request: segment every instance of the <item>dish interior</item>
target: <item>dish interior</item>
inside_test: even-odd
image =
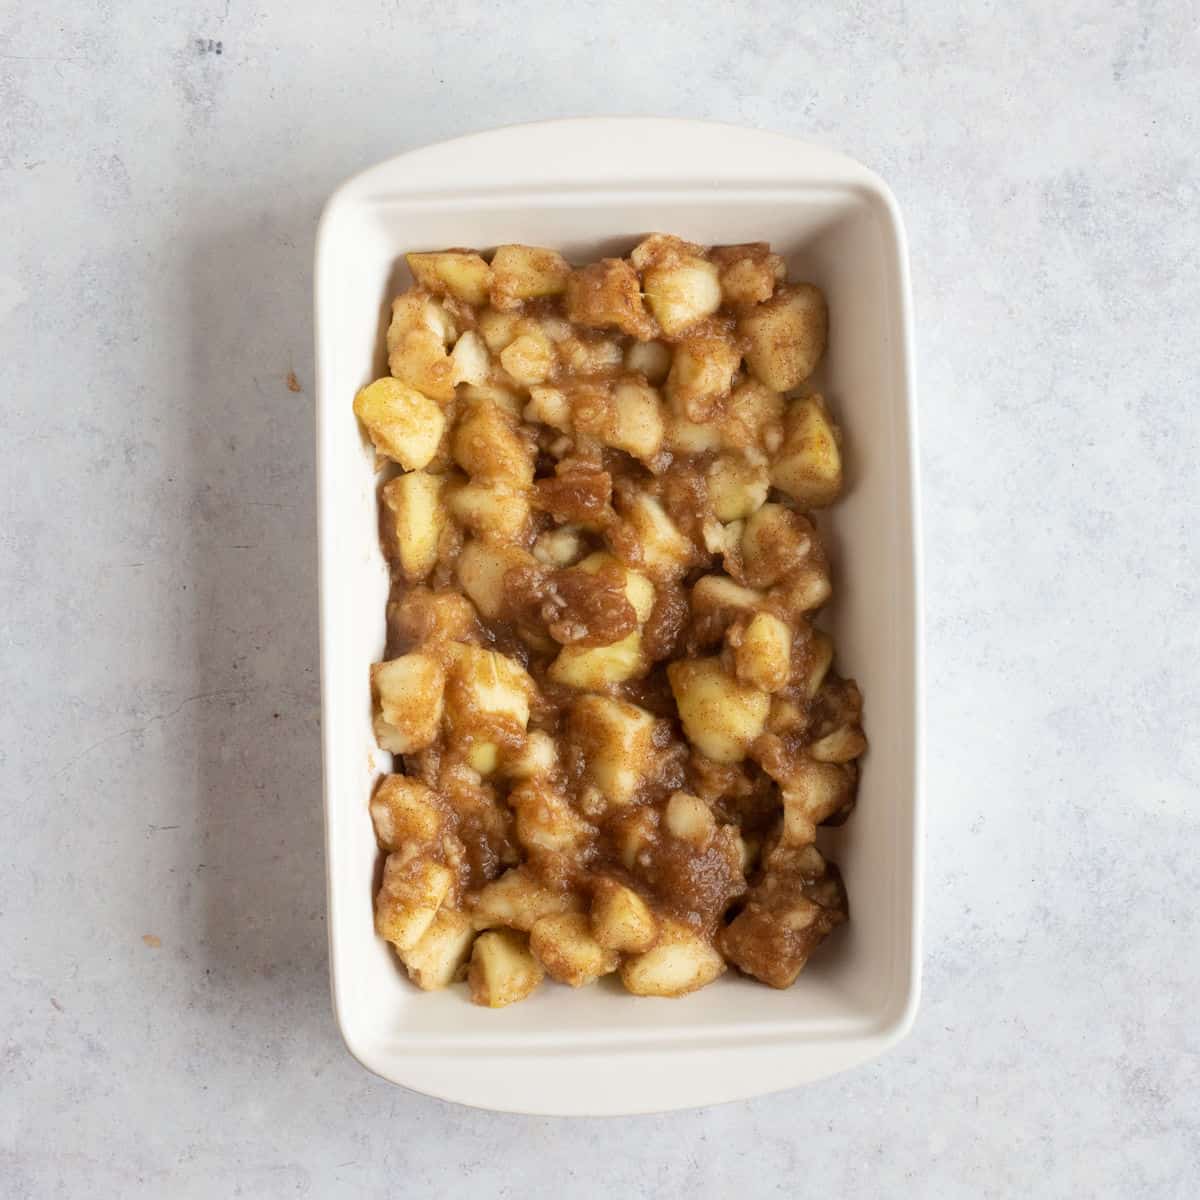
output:
[[[762,187],[749,189],[646,190],[348,196],[327,217],[318,284],[322,386],[321,430],[326,710],[339,724],[325,731],[327,778],[337,786],[330,799],[330,899],[337,1008],[349,1041],[386,1039],[392,1050],[443,1051],[618,1049],[620,1044],[863,1037],[895,1025],[911,996],[915,729],[914,592],[910,471],[897,237],[889,212],[875,192],[855,187]],[[646,1002],[627,995],[611,979],[574,993],[549,984],[524,1003],[499,1011],[472,1006],[461,988],[426,994],[411,986],[389,945],[374,934],[372,907],[379,857],[366,804],[376,776],[391,769],[391,756],[377,749],[371,729],[368,666],[382,656],[388,576],[377,538],[375,457],[350,408],[355,391],[386,371],[382,346],[391,297],[408,283],[403,252],[521,242],[556,247],[575,263],[627,252],[645,233],[664,230],[706,245],[766,240],[787,260],[790,278],[819,284],[831,308],[829,349],[814,379],[842,428],[847,491],[822,526],[833,564],[834,596],[821,622],[836,636],[839,672],[858,681],[867,700],[863,723],[872,747],[863,761],[857,807],[843,827],[821,830],[818,845],[844,872],[851,920],[825,942],[790,990],[777,992],[731,973],[689,998]]]

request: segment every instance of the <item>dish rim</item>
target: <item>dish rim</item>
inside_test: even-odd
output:
[[[655,1111],[748,1096],[817,1078],[884,1052],[910,1031],[919,1005],[921,982],[924,794],[924,653],[918,445],[909,260],[903,222],[895,198],[884,181],[857,162],[823,146],[735,125],[661,118],[578,118],[505,126],[423,146],[380,162],[353,175],[334,191],[324,207],[317,233],[314,283],[317,401],[317,494],[319,550],[323,781],[331,990],[338,1027],[350,1053],[372,1073],[441,1098],[509,1111],[546,1113]],[[468,1086],[446,1064],[446,1057],[518,1064],[527,1072],[530,1057],[556,1056],[553,1050],[518,1046],[514,1054],[472,1050],[403,1056],[404,1071],[391,1067],[348,1026],[339,993],[336,910],[338,883],[333,865],[335,784],[327,770],[335,731],[325,668],[332,650],[326,606],[331,568],[326,490],[336,482],[326,470],[324,426],[338,400],[325,386],[322,351],[324,280],[331,229],[343,210],[430,159],[467,150],[466,160],[483,159],[505,145],[599,144],[615,137],[618,127],[623,138],[636,129],[640,138],[665,144],[684,135],[692,139],[732,138],[749,150],[748,161],[761,161],[769,150],[780,156],[773,178],[731,178],[719,195],[728,201],[739,191],[755,194],[815,186],[823,174],[838,187],[857,185],[881,204],[894,240],[895,296],[902,376],[898,383],[905,409],[898,419],[908,468],[913,606],[913,745],[910,956],[907,991],[873,1030],[856,1037],[816,1034],[807,1039],[790,1038],[786,1046],[841,1048],[839,1055],[813,1056],[807,1067],[794,1061],[782,1082],[740,1085],[727,1080],[719,1095],[642,1105],[636,1096],[617,1104],[573,1105],[558,1099],[543,1105],[508,1093]],[[705,184],[665,171],[651,179],[600,178],[584,181],[569,171],[558,183],[525,180],[494,188],[464,181],[461,191],[473,195],[503,195],[506,201],[616,193],[698,195]],[[750,1059],[780,1050],[779,1041],[758,1048],[741,1040],[735,1045],[694,1051],[715,1061],[728,1049]],[[682,1045],[645,1043],[622,1052],[647,1061],[681,1053]],[[592,1059],[591,1053],[558,1053],[559,1063]],[[435,193],[406,193],[410,203],[433,203]]]

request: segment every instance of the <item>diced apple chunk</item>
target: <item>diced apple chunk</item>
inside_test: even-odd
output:
[[[788,625],[772,613],[760,612],[755,614],[746,627],[734,652],[735,671],[739,681],[766,692],[778,691],[787,685],[791,670],[792,633]]]
[[[393,753],[408,754],[431,745],[439,733],[444,704],[445,673],[440,663],[430,655],[415,652],[371,666],[371,684],[376,703],[374,725],[380,747]]]
[[[643,492],[638,494],[629,506],[625,515],[640,544],[643,562],[651,574],[665,576],[682,575],[693,558],[694,552],[692,544],[677,527],[657,498]]]
[[[741,547],[747,580],[757,587],[770,587],[809,561],[817,548],[815,531],[810,523],[800,514],[781,504],[768,502],[749,517],[743,531]]]
[[[439,990],[446,987],[458,977],[468,960],[476,933],[469,918],[460,911],[443,907],[419,941],[401,956],[411,981],[423,990]]]
[[[591,927],[593,936],[600,945],[618,952],[635,954],[644,952],[652,946],[657,935],[657,922],[649,907],[640,895],[629,887],[611,878],[600,878],[594,885],[591,909]]]
[[[444,479],[421,470],[413,470],[390,480],[382,489],[383,499],[392,516],[392,531],[395,549],[405,578],[411,582],[422,580],[431,572],[437,561],[439,539],[445,524],[445,510],[440,499]]]
[[[641,287],[637,275],[629,263],[621,259],[602,259],[581,269],[573,271],[566,285],[566,312],[569,319],[583,326],[597,328],[615,327],[640,340],[648,340],[654,337],[656,329],[642,302]]]
[[[698,797],[686,792],[678,791],[669,798],[664,813],[666,828],[673,837],[700,846],[705,845],[717,828],[711,809]]]
[[[814,760],[829,763],[846,763],[862,755],[867,749],[867,741],[861,729],[855,726],[843,725],[809,745],[808,752]]]
[[[734,388],[726,404],[721,424],[722,439],[726,446],[743,450],[752,448],[767,453],[774,453],[782,442],[782,430],[784,403],[782,396],[752,378],[744,381]]]
[[[721,429],[713,422],[693,422],[672,412],[668,419],[666,429],[666,445],[672,452],[683,454],[699,454],[720,449],[723,444]]]
[[[749,517],[765,503],[770,483],[765,464],[737,455],[721,455],[710,465],[706,477],[709,499],[716,517],[724,523]]]
[[[544,916],[532,928],[529,941],[531,951],[553,979],[576,988],[589,984],[599,977],[615,970],[620,957],[615,951],[600,944],[593,936],[588,918],[583,912]]]
[[[379,845],[388,850],[398,850],[405,846],[435,843],[445,826],[445,818],[439,801],[435,793],[421,781],[398,774],[384,776],[370,801],[370,812]]]
[[[517,336],[500,354],[501,366],[515,382],[526,387],[543,383],[552,373],[555,357],[553,345],[543,332],[534,328]]]
[[[787,845],[802,846],[813,842],[816,837],[816,827],[854,803],[855,767],[803,758],[795,765],[781,785],[781,791],[784,809],[783,839]]]
[[[534,453],[532,445],[521,436],[512,417],[497,405],[490,402],[471,403],[457,422],[452,441],[454,460],[475,479],[504,480],[513,486],[526,487],[532,482],[534,471]]]
[[[407,470],[423,468],[433,459],[445,429],[445,418],[437,403],[419,391],[394,378],[384,377],[359,390],[354,402],[354,411],[364,426],[379,453],[397,462]]]
[[[518,749],[506,754],[502,766],[503,773],[508,777],[517,780],[542,778],[553,774],[558,764],[557,739],[542,731],[532,731]]]
[[[389,601],[387,612],[389,637],[388,644],[404,649],[420,644],[436,657],[441,657],[439,648],[450,642],[478,640],[480,629],[475,608],[467,597],[456,591],[432,591],[422,585],[403,590]]]
[[[785,264],[777,254],[771,253],[768,244],[761,242],[713,248],[711,259],[719,267],[721,288],[724,302],[729,305],[740,306],[760,303],[770,298],[776,285],[785,279]]]
[[[664,436],[664,422],[658,395],[652,387],[637,380],[624,380],[614,387],[602,419],[596,426],[590,426],[577,416],[575,424],[580,431],[594,436],[604,444],[643,460],[653,457],[661,447]]]
[[[440,907],[450,892],[453,882],[452,872],[445,866],[430,860],[397,852],[389,855],[385,862],[382,884],[376,900],[376,929],[380,936],[391,942],[403,953],[417,944],[431,926]]]
[[[788,614],[794,616],[806,614],[822,606],[832,596],[832,585],[824,561],[811,561],[802,565],[778,586],[770,591],[770,595],[777,605]]]
[[[455,344],[450,356],[453,368],[452,373],[452,381],[455,385],[464,383],[481,387],[486,384],[491,372],[491,364],[486,344],[476,331],[468,330],[462,334]]]
[[[445,506],[461,525],[481,536],[502,539],[516,538],[525,527],[530,515],[530,505],[527,491],[503,483],[484,480],[467,484],[448,490]],[[436,561],[436,541],[434,549]]]
[[[529,720],[531,702],[536,692],[534,681],[519,663],[503,654],[474,645],[459,645],[452,648],[454,653],[446,685],[446,712],[451,733],[466,731],[474,733],[498,727],[523,732]]]
[[[644,673],[648,666],[642,648],[641,633],[635,630],[622,639],[609,645],[590,647],[565,645],[549,668],[549,677],[552,681],[586,691],[602,690],[613,684],[620,683]]]
[[[437,334],[425,329],[416,329],[401,332],[395,337],[389,355],[389,369],[396,379],[436,401],[445,402],[453,398],[457,372],[455,363]]]
[[[396,350],[406,333],[416,330],[422,330],[435,334],[443,347],[453,342],[457,334],[456,324],[442,301],[419,290],[409,290],[396,297],[392,305],[392,315],[386,337],[387,347],[390,355]]]
[[[680,259],[699,257],[703,254],[703,247],[674,235],[655,232],[648,235],[630,252],[629,258],[633,266],[639,271],[645,271],[657,265],[679,262]]]
[[[653,386],[657,386],[664,382],[668,375],[672,360],[671,348],[661,341],[634,342],[625,349],[624,364],[628,371],[642,374],[646,381]]]
[[[493,1008],[500,1008],[524,999],[535,990],[544,977],[543,969],[529,950],[526,938],[508,930],[494,930],[478,935],[473,946],[468,974],[471,999],[476,1004]]]
[[[708,941],[682,922],[672,922],[663,924],[656,943],[649,951],[625,959],[620,969],[622,983],[631,994],[646,996],[678,997],[697,990],[719,977],[726,969],[724,960]]]
[[[717,311],[721,303],[721,290],[718,270],[713,264],[699,257],[683,257],[648,268],[644,273],[643,286],[649,307],[667,336],[677,336],[700,320]]]
[[[570,738],[583,752],[587,777],[612,804],[628,804],[635,796],[638,789],[653,772],[655,750],[653,736],[656,721],[650,713],[633,704],[607,697],[590,695],[577,698],[571,706],[568,728]]]
[[[544,532],[537,537],[532,548],[533,557],[539,562],[549,566],[564,568],[577,563],[587,552],[587,545],[580,527],[565,525]]]
[[[482,615],[489,620],[498,619],[503,611],[504,599],[504,576],[510,570],[537,565],[531,554],[517,546],[497,542],[471,539],[463,546],[455,566],[457,577],[464,591]]]
[[[744,522],[740,519],[723,524],[714,517],[705,519],[702,526],[703,544],[710,554],[727,556],[727,561],[730,556],[735,557],[740,554],[740,541]]]
[[[720,401],[729,395],[734,375],[740,365],[741,355],[736,345],[728,338],[718,336],[690,337],[677,346],[664,390],[675,413],[693,422],[706,422],[712,417]]]
[[[413,276],[420,285],[436,293],[449,294],[468,304],[481,305],[487,303],[492,271],[486,261],[477,253],[465,251],[443,251],[427,253],[409,253],[405,257]]]
[[[455,323],[442,301],[420,291],[409,291],[395,299],[387,335],[388,362],[391,375],[433,399],[443,402],[453,398],[455,365],[446,348],[458,334]]]
[[[819,394],[791,403],[785,418],[784,441],[771,465],[771,483],[790,496],[804,509],[823,507],[837,498],[842,486],[842,464],[836,431]]]
[[[476,929],[504,926],[528,932],[537,920],[549,914],[582,910],[582,901],[575,892],[553,890],[540,883],[524,869],[511,868],[498,878],[488,883],[480,890],[471,913],[473,923]]]
[[[734,763],[743,759],[750,744],[763,730],[770,707],[770,699],[767,693],[740,683],[724,671],[718,658],[675,661],[666,670],[688,740],[705,756],[719,763]]]
[[[530,388],[530,400],[523,413],[526,420],[547,425],[565,432],[571,432],[573,428],[571,406],[564,392],[555,387],[536,385]]]
[[[516,814],[516,836],[521,845],[534,859],[538,854],[553,855],[572,855],[596,834],[594,828],[585,821],[561,793],[548,780],[531,780],[522,781],[508,796],[508,805]]]
[[[491,303],[498,309],[509,309],[519,306],[523,301],[561,294],[565,289],[571,270],[569,263],[555,250],[517,244],[507,244],[498,247],[492,259]]]
[[[693,587],[691,601],[693,625],[697,637],[703,646],[720,640],[728,627],[740,615],[753,611],[762,602],[762,593],[740,585],[726,576],[712,574],[701,577]]]
[[[576,376],[588,376],[604,374],[613,370],[622,363],[622,350],[620,344],[612,338],[580,330],[557,343],[558,356],[564,368]]]
[[[471,743],[466,756],[466,760],[470,768],[483,777],[493,774],[498,769],[500,762],[500,747],[494,742],[477,740]]]
[[[518,327],[522,320],[519,313],[498,311],[488,307],[477,315],[477,329],[491,355],[498,356],[518,335]]]
[[[783,392],[796,387],[812,374],[824,351],[827,337],[828,317],[824,296],[819,289],[810,283],[790,287],[780,287],[772,298],[742,314],[737,329],[747,343],[746,362],[755,376],[774,391]]]

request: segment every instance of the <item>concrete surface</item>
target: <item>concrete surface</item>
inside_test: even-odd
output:
[[[448,1196],[1194,1196],[1200,1160],[1198,618],[1200,202],[1200,11],[1195,3],[720,5],[247,4],[237,0],[28,5],[0,2],[0,660],[0,770],[5,814],[0,869],[0,1193],[7,1197]],[[309,267],[315,222],[326,193],[355,169],[417,144],[498,123],[591,112],[709,116],[816,137],[870,163],[892,182],[909,221],[917,308],[928,586],[929,718],[928,955],[924,1005],[912,1038],[879,1063],[799,1092],[664,1118],[569,1122],[488,1115],[430,1101],[369,1078],[341,1048],[327,1001],[320,833]]]

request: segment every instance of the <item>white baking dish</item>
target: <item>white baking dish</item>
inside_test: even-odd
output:
[[[874,174],[839,154],[773,134],[699,122],[646,119],[589,119],[507,128],[418,150],[370,169],[342,186],[329,202],[319,228],[315,276],[323,730],[331,971],[335,1011],[346,1044],[363,1065],[387,1079],[435,1096],[494,1109],[550,1114],[620,1114],[711,1104],[804,1083],[877,1055],[908,1031],[918,998],[921,792],[921,666],[915,427],[907,260],[900,218],[890,191]],[[821,380],[844,431],[849,490],[828,521],[837,590],[828,621],[837,639],[840,669],[861,683],[871,750],[864,762],[858,807],[844,828],[822,831],[822,844],[843,869],[852,921],[830,938],[791,990],[779,992],[730,974],[682,1000],[637,999],[602,983],[576,992],[550,983],[524,1003],[497,1012],[471,1006],[462,988],[424,995],[408,984],[390,949],[372,930],[372,898],[377,852],[366,803],[374,778],[391,767],[372,739],[367,667],[383,652],[387,577],[377,540],[374,459],[350,409],[355,390],[384,370],[380,347],[386,303],[397,288],[403,251],[517,241],[556,246],[577,261],[625,251],[649,231],[669,231],[706,244],[768,239],[788,260],[793,276],[823,286],[831,307],[831,341]]]

